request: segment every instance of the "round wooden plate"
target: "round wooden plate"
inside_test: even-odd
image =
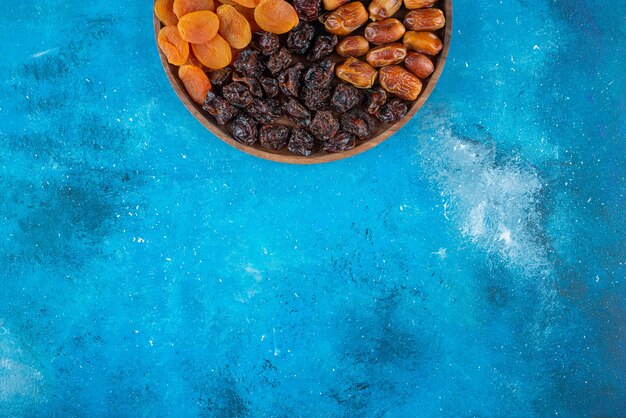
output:
[[[317,152],[307,157],[294,154],[285,149],[274,151],[263,148],[259,145],[247,146],[235,141],[225,127],[220,126],[197,104],[190,99],[178,75],[178,67],[173,65],[169,64],[165,56],[158,47],[160,59],[166,74],[173,88],[180,99],[193,116],[210,131],[224,142],[246,153],[262,158],[283,163],[300,164],[313,164],[329,162],[347,158],[368,150],[383,142],[395,133],[415,115],[426,101],[432,92],[443,70],[447,57],[451,39],[452,29],[452,0],[440,0],[436,7],[442,9],[446,17],[446,27],[436,32],[443,42],[443,49],[435,58],[435,69],[432,75],[423,81],[423,90],[404,118],[392,125],[379,124],[372,138],[360,143],[353,150],[337,153],[325,153]],[[154,15],[154,28],[156,37],[162,27],[161,23]]]

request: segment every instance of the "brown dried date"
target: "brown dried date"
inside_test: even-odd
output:
[[[407,51],[403,44],[399,43],[392,43],[372,49],[367,53],[366,59],[369,64],[376,68],[380,68],[388,65],[399,64],[404,60],[407,54]]]
[[[445,25],[446,20],[442,10],[434,8],[427,9],[411,10],[404,18],[404,24],[407,30],[422,31],[434,31],[443,28]]]
[[[266,97],[271,99],[276,97],[280,92],[279,86],[277,80],[269,77],[262,77],[260,80],[261,85]]]
[[[283,103],[283,110],[285,114],[294,120],[298,125],[305,126],[309,125],[311,121],[311,112],[304,106],[299,102],[292,98],[288,98],[286,102]]]
[[[301,90],[300,98],[308,109],[313,110],[318,110],[327,108],[329,106],[329,102],[331,95],[331,89],[327,87],[314,87],[304,86]]]
[[[369,90],[366,93],[364,102],[365,104],[365,109],[368,113],[372,115],[376,113],[380,107],[384,105],[387,101],[387,94],[385,90],[379,87],[375,89]]]
[[[331,138],[336,134],[339,129],[340,125],[339,121],[333,116],[332,112],[320,110],[316,112],[315,116],[312,121],[310,125],[309,130],[318,138],[323,141],[327,140]]]
[[[223,87],[222,92],[223,97],[231,104],[238,107],[247,107],[252,103],[253,97],[248,88],[245,84],[238,82],[234,82]]]
[[[251,77],[259,77],[263,73],[264,67],[263,63],[261,59],[261,52],[250,49],[245,49],[239,53],[233,64],[234,69],[241,74]]]
[[[407,9],[411,10],[412,9],[418,9],[431,7],[438,1],[436,0],[404,0],[404,5]]]
[[[328,11],[330,11],[334,10],[344,4],[349,2],[351,0],[322,0],[323,8]]]
[[[432,56],[436,55],[442,50],[443,46],[442,42],[434,33],[428,32],[421,32],[409,31],[404,35],[403,42],[408,51],[413,51]]]
[[[402,23],[398,20],[394,18],[389,18],[383,20],[370,23],[365,29],[364,34],[365,38],[370,42],[376,45],[382,45],[394,42],[400,39],[405,34],[406,30]]]
[[[257,141],[258,137],[258,129],[257,124],[253,118],[245,114],[241,114],[236,116],[230,124],[230,130],[234,139],[243,144],[248,145],[253,145]]]
[[[427,56],[420,53],[414,52],[408,52],[404,62],[404,66],[416,76],[421,79],[425,79],[433,73],[434,69],[434,65],[432,61]]]
[[[320,13],[321,7],[321,0],[293,0],[293,5],[300,19],[304,21],[314,21],[318,19]]]
[[[278,35],[268,32],[258,32],[256,34],[258,38],[255,44],[256,48],[264,55],[268,56],[273,54],[277,52],[280,48],[280,41]]]
[[[305,54],[309,48],[312,42],[315,35],[315,31],[313,27],[309,24],[304,22],[300,22],[297,27],[290,31],[287,40],[287,48],[292,52],[298,54]]]
[[[317,38],[312,48],[308,57],[309,61],[316,61],[320,59],[325,58],[332,54],[333,51],[338,42],[337,36],[333,35],[322,35]]]
[[[266,124],[261,127],[259,131],[259,139],[261,146],[268,149],[277,150],[287,146],[290,133],[289,128],[284,125],[271,123],[273,124]]]
[[[350,133],[363,140],[371,137],[375,126],[375,121],[368,113],[361,109],[354,109],[346,113],[341,116],[341,130]]]
[[[225,125],[238,113],[238,109],[237,109],[222,98],[215,95],[213,92],[209,91],[207,94],[203,108],[206,111],[215,118],[217,123],[220,125]]]
[[[332,61],[327,59],[315,64],[308,68],[303,78],[305,85],[309,87],[326,87],[330,85],[333,79],[334,75],[334,71],[335,65]]]
[[[281,104],[278,100],[272,99],[262,100],[264,99],[254,99],[251,104],[247,109],[248,114],[260,123],[268,123],[273,121],[281,116],[282,112]]]
[[[340,113],[344,113],[358,105],[362,99],[362,94],[360,90],[348,84],[340,83],[335,88],[331,101],[331,105],[336,112]]]
[[[380,84],[386,91],[396,95],[400,98],[405,100],[412,101],[416,100],[422,88],[422,82],[410,72],[401,66],[395,65],[380,68],[379,75],[379,80]]]
[[[353,85],[355,87],[364,89],[372,87],[378,74],[378,71],[368,64],[350,56],[342,65],[337,66],[335,72],[337,77],[343,81]]]
[[[400,120],[405,116],[408,111],[408,106],[403,102],[400,99],[394,98],[381,107],[376,113],[376,117],[381,121],[385,123],[394,123]]]
[[[332,138],[326,141],[322,142],[321,146],[321,150],[325,152],[329,152],[334,153],[347,151],[353,149],[356,145],[356,141],[354,135],[346,132],[340,132]]]
[[[266,66],[272,75],[276,76],[291,65],[292,61],[292,57],[290,52],[286,48],[282,47],[275,53],[270,56],[266,64]]]
[[[368,18],[368,14],[365,8],[361,2],[355,1],[341,6],[334,11],[321,17],[322,22],[328,32],[335,35],[344,36],[349,34],[367,22]]]
[[[402,6],[402,0],[373,0],[370,4],[368,8],[370,16],[370,19],[374,21],[381,20],[392,17]]]
[[[298,62],[297,64],[281,73],[278,78],[278,83],[281,90],[285,95],[290,96],[298,96],[298,92],[300,88],[302,72],[304,71],[304,64]]]
[[[309,156],[313,152],[315,144],[314,137],[305,130],[301,128],[295,128],[292,132],[288,145],[288,150],[293,153],[298,154],[305,156]]]
[[[336,48],[336,52],[343,57],[358,57],[364,55],[368,52],[369,48],[369,42],[364,37],[359,35],[345,37],[340,41]]]

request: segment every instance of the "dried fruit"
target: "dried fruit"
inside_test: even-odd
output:
[[[173,11],[176,16],[180,19],[185,15],[192,12],[206,10],[211,11],[215,11],[215,6],[213,0],[173,0]]]
[[[430,58],[420,53],[414,52],[408,52],[404,62],[404,66],[416,76],[421,79],[425,79],[433,73],[434,69],[434,65]]]
[[[177,25],[178,19],[176,15],[173,11],[173,0],[156,0],[154,7],[155,14],[160,21],[166,26]]]
[[[322,17],[323,22],[326,29],[331,34],[343,36],[347,35],[366,23],[368,19],[368,14],[365,8],[361,2],[356,1],[344,5],[338,8],[334,11]]]
[[[404,0],[404,6],[408,9],[416,9],[425,8],[433,6],[436,2],[438,0]]]
[[[300,19],[304,21],[316,21],[319,17],[321,6],[321,0],[293,0],[293,5]]]
[[[363,89],[372,87],[378,75],[378,71],[368,64],[350,56],[342,65],[337,66],[335,72],[338,78],[358,88],[362,88]]]
[[[355,36],[350,36],[346,37],[340,41],[336,48],[336,52],[343,57],[358,57],[364,55],[368,52],[369,48],[369,42],[363,36],[357,35]]]
[[[224,68],[213,71],[209,74],[209,78],[212,85],[220,88],[229,83],[233,74],[233,70],[229,66]]]
[[[266,124],[262,126],[259,132],[259,139],[261,146],[268,149],[277,150],[287,146],[290,133],[289,128],[284,125],[271,123],[273,124]]]
[[[217,10],[217,14],[219,21],[219,28],[218,32],[234,49],[243,49],[250,43],[252,35],[250,25],[243,15],[238,12],[232,5],[220,5]]]
[[[305,130],[301,128],[295,128],[293,131],[288,144],[288,150],[293,153],[299,154],[305,156],[309,156],[313,151],[315,143],[314,138]]]
[[[255,44],[255,46],[263,55],[268,56],[273,54],[277,52],[280,48],[280,41],[278,36],[272,33],[268,32],[260,32],[256,34],[258,38]]]
[[[311,121],[311,114],[309,110],[299,102],[293,98],[288,98],[286,102],[283,103],[283,109],[284,113],[293,119],[298,125],[305,126],[309,125]]]
[[[361,109],[354,109],[346,113],[341,116],[341,129],[346,132],[354,135],[363,140],[371,137],[375,126],[375,121],[368,113]]]
[[[303,79],[306,86],[313,88],[317,88],[328,87],[331,83],[333,79],[335,65],[333,61],[326,59],[310,66],[304,75]]]
[[[442,50],[443,46],[442,42],[434,33],[428,32],[421,32],[409,31],[404,35],[403,42],[407,50],[413,51],[428,55],[435,56]]]
[[[255,78],[246,76],[239,76],[236,74],[232,76],[233,81],[243,83],[248,89],[253,96],[261,98],[263,97],[263,90],[261,84],[259,80]]]
[[[263,73],[264,67],[260,52],[250,49],[245,49],[238,55],[233,64],[234,69],[241,74],[251,77],[259,77]]]
[[[223,68],[230,64],[232,59],[232,54],[230,45],[218,34],[214,38],[207,42],[200,44],[192,44],[192,49],[195,55],[202,64],[208,68],[213,70]]]
[[[241,14],[241,15],[245,17],[248,22],[253,33],[261,30],[261,29],[256,22],[255,18],[254,17],[254,8],[250,8],[244,7],[238,4],[232,6]]]
[[[308,109],[313,110],[318,110],[327,108],[329,106],[329,102],[331,95],[331,89],[327,87],[319,88],[321,87],[311,87],[305,86],[301,89],[300,96],[302,101]]]
[[[180,35],[176,26],[164,26],[159,32],[157,42],[160,48],[167,58],[169,63],[175,65],[182,65],[186,63],[189,55],[189,45]]]
[[[381,20],[392,17],[402,6],[402,0],[373,0],[368,8],[370,16],[370,19],[374,21]]]
[[[340,125],[339,121],[333,116],[332,112],[320,110],[316,112],[315,116],[310,124],[309,129],[316,137],[323,141],[327,140],[331,138],[336,134],[339,129]]]
[[[238,107],[245,108],[249,106],[253,102],[253,97],[246,85],[242,83],[238,82],[234,82],[227,85],[222,89],[222,94],[224,98],[231,104]]]
[[[365,38],[370,42],[376,45],[382,45],[394,42],[400,39],[404,35],[406,30],[401,22],[394,18],[389,18],[387,19],[370,23],[365,29],[364,34]]]
[[[278,52],[270,56],[266,64],[266,66],[272,75],[276,76],[291,65],[292,61],[292,57],[289,51],[285,48],[281,47]]]
[[[194,52],[190,50],[189,53],[187,60],[185,63],[185,65],[193,65],[202,69],[203,68],[204,68],[203,64],[197,59],[193,53]]]
[[[335,88],[335,90],[331,99],[331,105],[336,112],[340,113],[344,113],[358,105],[362,99],[362,94],[360,90],[348,84],[340,83]]]
[[[422,9],[410,11],[404,18],[404,25],[408,30],[421,31],[434,31],[443,28],[445,25],[446,20],[442,10],[434,8]]]
[[[282,34],[288,32],[298,24],[299,20],[298,14],[292,5],[283,0],[261,0],[259,4],[255,9],[255,20],[262,29],[269,32],[277,34]]]
[[[315,31],[313,27],[309,24],[304,22],[300,22],[289,34],[287,40],[287,48],[292,52],[298,54],[305,54],[309,48],[313,39],[315,35]]]
[[[251,116],[244,114],[239,114],[234,118],[229,127],[234,139],[243,144],[248,145],[252,145],[258,140],[258,129],[257,124]]]
[[[394,123],[400,120],[405,116],[408,111],[407,104],[396,98],[394,98],[380,108],[376,113],[376,117],[381,121],[387,123]]]
[[[182,38],[191,43],[196,44],[201,44],[209,41],[217,35],[220,23],[216,14],[210,11],[203,10],[186,14],[178,21],[178,28]]]
[[[338,42],[337,36],[333,35],[322,35],[317,38],[314,45],[311,50],[311,52],[308,57],[309,61],[316,61],[331,55],[334,49]]]
[[[400,63],[404,60],[407,54],[407,51],[403,44],[399,43],[393,43],[378,47],[377,47],[369,51],[366,57],[367,62],[374,67],[377,68]]]
[[[213,92],[209,91],[205,100],[203,107],[204,110],[214,117],[219,125],[225,125],[238,113],[237,109],[222,98],[215,95]]]
[[[405,100],[412,101],[416,100],[422,88],[422,82],[410,72],[401,66],[396,65],[392,65],[380,69],[379,74],[379,81],[382,87],[387,91]]]
[[[268,123],[274,121],[282,115],[282,111],[281,104],[277,100],[271,99],[264,100],[262,99],[254,99],[251,105],[247,109],[248,114],[260,123]]]
[[[355,148],[356,142],[354,135],[346,132],[340,132],[332,138],[326,141],[321,143],[321,150],[325,152],[329,152],[334,153],[347,151]]]
[[[261,77],[260,81],[262,88],[267,98],[273,98],[277,96],[280,92],[279,86],[277,80],[269,77]]]
[[[199,104],[203,104],[207,94],[211,88],[211,84],[209,79],[202,69],[196,66],[190,65],[184,65],[179,68],[178,75],[192,100]]]
[[[297,64],[281,73],[278,79],[279,86],[284,95],[298,97],[298,92],[300,88],[302,72],[303,72],[305,68],[303,64],[299,62]]]
[[[332,11],[346,3],[347,3],[351,0],[322,0],[323,8],[328,11]]]
[[[259,0],[233,0],[234,3],[238,4],[243,7],[250,8],[254,9],[254,8],[258,6],[259,2]],[[222,3],[225,3],[223,0]]]
[[[364,101],[365,105],[365,109],[368,113],[372,115],[376,113],[379,109],[382,106],[386,103],[387,99],[387,94],[385,90],[379,87],[375,89],[369,90],[366,93]]]

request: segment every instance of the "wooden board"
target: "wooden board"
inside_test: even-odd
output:
[[[259,145],[250,146],[244,145],[234,140],[226,129],[216,124],[210,115],[203,111],[201,107],[190,99],[178,75],[178,67],[169,64],[165,56],[157,47],[164,70],[171,84],[179,98],[196,119],[221,140],[238,149],[249,154],[262,158],[278,162],[294,164],[314,164],[335,161],[350,157],[373,148],[387,139],[403,127],[422,107],[432,92],[442,73],[449,50],[452,32],[452,0],[440,0],[438,7],[442,9],[446,17],[446,28],[436,32],[443,42],[443,49],[435,58],[435,69],[432,75],[423,82],[423,89],[418,98],[413,104],[404,118],[392,125],[385,125],[380,123],[374,135],[371,139],[357,144],[355,148],[349,151],[338,153],[315,153],[307,157],[296,155],[285,149],[274,151],[263,148]],[[155,15],[154,22],[155,38],[162,27],[162,25]]]

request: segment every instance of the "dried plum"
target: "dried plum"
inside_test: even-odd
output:
[[[345,132],[340,132],[332,138],[322,143],[321,147],[322,151],[335,153],[347,151],[355,148],[356,143],[355,138],[352,134]]]
[[[338,42],[337,36],[333,35],[321,35],[323,36],[318,36],[314,44],[308,57],[309,61],[316,61],[323,58],[327,57],[333,53],[334,49]]]
[[[258,137],[258,131],[257,124],[251,116],[243,114],[238,114],[233,120],[230,124],[230,130],[234,139],[243,144],[248,145],[252,145],[257,141]]]
[[[326,87],[330,85],[334,77],[334,72],[335,64],[330,60],[324,60],[312,65],[307,69],[303,79],[306,86],[314,88]]]
[[[220,125],[224,125],[230,121],[238,112],[238,109],[233,106],[226,101],[222,98],[217,96],[212,92],[208,92],[207,97],[202,108],[215,118],[217,123]]]
[[[339,121],[333,116],[332,112],[328,111],[317,111],[310,125],[309,130],[318,138],[323,141],[327,140],[331,138],[336,134],[340,127]]]
[[[314,37],[315,33],[314,27],[309,24],[304,22],[300,22],[299,25],[290,32],[287,39],[287,48],[292,52],[298,54],[305,54],[309,48]]]
[[[268,32],[257,32],[257,39],[255,43],[255,47],[264,55],[268,56],[273,54],[277,52],[280,47],[280,43],[278,35]]]
[[[301,90],[300,97],[305,106],[311,110],[319,110],[323,109],[328,108],[331,95],[331,88],[322,88],[310,87],[304,86]]]
[[[251,94],[256,97],[263,97],[263,90],[261,85],[258,79],[256,78],[244,76],[244,77],[239,76],[235,73],[231,79],[236,82],[240,82],[246,85]]]
[[[304,126],[308,126],[311,121],[311,112],[304,106],[299,102],[293,98],[289,98],[286,102],[283,103],[283,112],[287,115],[295,122],[299,125]]]
[[[293,153],[299,154],[305,156],[309,156],[313,151],[315,145],[315,141],[312,135],[311,135],[305,130],[301,128],[295,128],[293,131],[288,144],[288,150]]]
[[[279,87],[284,94],[289,96],[289,95],[297,97],[301,82],[301,76],[305,66],[300,62],[292,67],[284,71],[278,78]]]
[[[273,121],[282,115],[282,110],[280,102],[274,99],[269,99],[265,100],[261,99],[254,99],[251,104],[247,109],[248,114],[260,123],[268,123]]]
[[[259,139],[261,146],[273,150],[277,150],[283,148],[287,146],[290,132],[289,128],[287,126],[280,124],[265,124],[260,128],[259,135]]]
[[[253,97],[248,88],[245,84],[238,82],[234,82],[225,86],[222,91],[223,97],[231,104],[238,107],[247,107],[252,103]]]
[[[230,82],[233,74],[232,68],[228,67],[224,67],[224,68],[210,72],[209,77],[210,81],[213,86],[222,87]]]
[[[381,121],[387,123],[394,123],[400,120],[405,116],[408,111],[408,105],[399,99],[395,98],[389,101],[378,109],[376,113],[376,117]]]
[[[341,129],[344,131],[354,135],[360,139],[367,139],[371,137],[375,125],[375,121],[368,113],[361,109],[354,109],[346,113],[341,116]]]
[[[387,99],[387,94],[385,90],[381,88],[371,89],[366,92],[364,101],[365,109],[369,114],[374,115],[379,109],[382,106],[386,103]]]
[[[269,77],[262,77],[260,80],[261,85],[265,94],[267,98],[275,98],[280,92],[279,86],[277,80]]]
[[[320,15],[321,5],[321,0],[293,0],[293,5],[300,19],[304,21],[316,21]]]
[[[331,99],[331,105],[336,112],[340,113],[344,113],[353,108],[357,106],[360,102],[362,98],[361,91],[355,87],[344,83],[339,83],[336,87],[333,95]]]
[[[290,52],[286,48],[282,47],[275,53],[270,56],[266,64],[266,66],[272,75],[276,76],[291,65],[292,61],[292,57]]]
[[[255,77],[257,78],[263,73],[264,67],[261,57],[261,52],[250,49],[245,49],[239,53],[233,64],[234,69],[239,73],[251,77]]]

